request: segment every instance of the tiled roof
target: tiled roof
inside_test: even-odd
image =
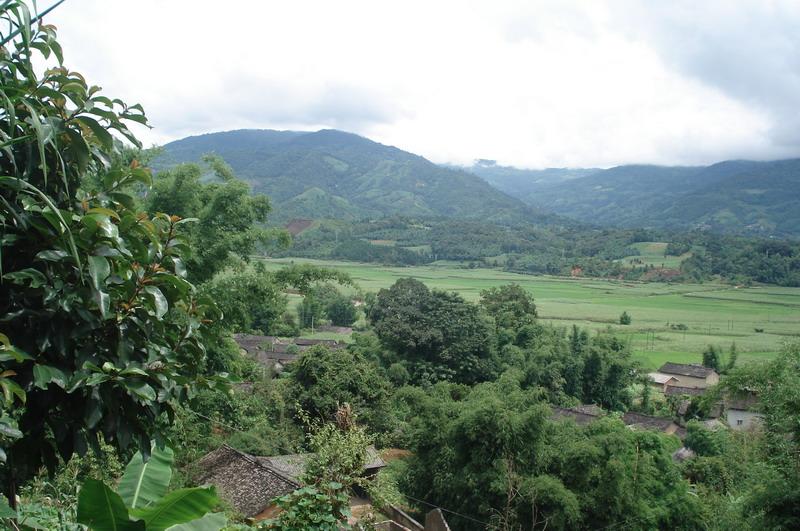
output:
[[[664,384],[672,380],[676,380],[672,375],[655,372],[649,372],[648,376],[653,383]]]
[[[650,429],[667,432],[674,426],[674,423],[671,419],[646,415],[634,412],[626,412],[622,418],[623,422],[627,425],[646,429]]]
[[[705,388],[689,387],[670,385],[666,386],[665,394],[668,396],[678,396],[683,395],[696,396],[703,395],[706,390]]]
[[[705,378],[716,372],[712,369],[698,364],[682,364],[667,362],[657,372],[663,373],[700,378]]]
[[[195,466],[196,473],[194,479],[196,483],[216,486],[220,497],[226,501],[238,512],[247,517],[251,517],[260,513],[270,505],[272,499],[292,492],[300,486],[296,481],[279,471],[263,465],[255,458],[225,445],[199,459]]]
[[[306,453],[302,454],[294,454],[266,457],[255,457],[261,464],[276,469],[293,480],[298,481],[304,470],[306,462],[313,454]],[[371,472],[387,465],[380,456],[374,446],[367,447],[367,462],[364,467],[365,472]]]
[[[553,417],[558,419],[567,418],[573,419],[577,424],[582,425],[587,424],[601,417],[603,413],[603,410],[597,406],[591,405],[583,405],[570,408],[564,408],[555,406],[551,406],[553,413]]]

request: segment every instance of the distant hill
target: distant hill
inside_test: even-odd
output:
[[[251,183],[255,191],[269,194],[275,207],[275,218],[281,220],[297,218],[354,220],[400,214],[405,216],[477,219],[499,223],[547,220],[551,217],[496,189],[480,178],[466,171],[441,167],[419,156],[356,135],[335,130],[303,132],[260,130],[239,130],[190,137],[167,144],[162,155],[153,163],[156,169],[182,162],[196,162],[206,153],[213,152],[223,157],[233,168],[239,177]]]
[[[530,194],[536,191],[538,187],[545,184],[560,183],[576,178],[588,176],[602,170],[589,168],[549,168],[540,170],[522,169],[514,167],[498,165],[495,160],[479,159],[470,167],[453,167],[468,171],[479,176],[498,189],[508,194],[524,199]]]
[[[612,226],[682,229],[702,228],[726,233],[775,237],[800,237],[800,158],[768,162],[744,161],[725,161],[710,166],[680,167],[629,165],[602,170],[516,170],[479,163],[468,169],[498,188],[530,204],[583,222]]]

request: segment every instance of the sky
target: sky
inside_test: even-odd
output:
[[[422,155],[437,163],[469,164],[480,157],[519,167],[605,167],[628,163],[695,165],[730,159],[774,159],[800,156],[800,0],[685,0],[483,1],[350,1],[65,0],[45,21],[57,25],[67,67],[83,73],[91,83],[102,86],[107,95],[143,105],[154,128],[136,131],[146,144],[161,144],[190,135],[243,128],[309,130],[335,127]],[[40,10],[56,0],[39,0]]]

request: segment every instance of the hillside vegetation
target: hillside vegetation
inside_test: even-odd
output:
[[[800,158],[768,162],[744,161],[726,161],[708,166],[686,167],[677,166],[625,165],[604,170],[590,169],[566,169],[522,170],[478,162],[468,169],[494,186],[534,206],[584,222],[610,226],[645,227],[675,229],[707,229],[718,232],[756,236],[800,238],[800,211],[796,207],[800,197]]]
[[[250,183],[255,192],[268,194],[274,203],[276,219],[310,218],[361,219],[397,214],[420,217],[448,217],[478,219],[503,223],[513,221],[539,221],[548,218],[522,202],[497,190],[481,179],[467,172],[441,167],[419,156],[356,135],[335,130],[303,132],[260,130],[238,130],[191,137],[167,144],[162,155],[154,163],[155,168],[164,168],[177,163],[199,161],[204,154],[212,152],[223,157],[239,176]]]

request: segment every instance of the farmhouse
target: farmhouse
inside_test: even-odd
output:
[[[665,391],[665,396],[701,396],[705,393],[706,389],[699,387],[687,387],[676,385],[667,385]]]
[[[601,417],[604,414],[603,409],[595,405],[582,405],[577,407],[566,408],[551,406],[553,414],[553,418],[558,419],[563,419],[567,418],[572,419],[579,425],[585,425]]]
[[[685,387],[706,388],[719,383],[719,374],[714,370],[698,364],[682,364],[667,362],[658,371],[659,373],[672,376],[677,380],[677,385]]]
[[[685,435],[685,430],[679,426],[669,418],[658,417],[632,412],[628,412],[623,415],[622,419],[625,424],[632,429],[641,429],[657,431],[670,435],[676,435],[682,439]]]
[[[263,465],[279,471],[293,480],[299,482],[307,461],[314,454],[307,453],[303,454],[294,454],[266,457],[254,457]],[[374,446],[367,447],[367,462],[364,466],[362,476],[367,477],[372,477],[383,468],[386,464]]]
[[[237,450],[227,445],[223,445],[200,459],[195,465],[196,474],[194,478],[196,484],[214,485],[217,489],[220,497],[228,503],[238,512],[248,518],[259,519],[269,517],[265,512],[270,508],[272,499],[289,493],[300,487],[299,483],[277,470],[261,464],[258,459]]]
[[[759,404],[757,396],[751,393],[748,393],[737,397],[725,399],[726,419],[729,427],[734,430],[741,431],[758,429],[763,421],[764,417],[759,411],[758,404]]]
[[[673,385],[677,385],[678,381],[674,376],[657,372],[649,372],[648,376],[650,380],[650,385],[655,388],[662,392],[666,393],[667,387]]]
[[[256,521],[273,517],[277,510],[271,500],[287,494],[303,486],[301,478],[306,462],[313,454],[296,454],[266,457],[249,455],[224,444],[203,457],[193,465],[195,483],[200,484],[215,485],[221,498],[246,517]],[[367,447],[367,463],[362,474],[366,477],[373,476],[386,465],[374,447]],[[350,506],[362,508],[370,502],[362,498],[353,497]]]
[[[296,360],[299,353],[316,345],[323,345],[329,348],[336,349],[345,348],[347,344],[335,340],[323,339],[310,339],[294,338],[282,339],[272,336],[267,336],[247,334],[235,334],[234,338],[243,355],[249,355],[262,365],[272,370],[276,373],[280,373],[286,366]]]

